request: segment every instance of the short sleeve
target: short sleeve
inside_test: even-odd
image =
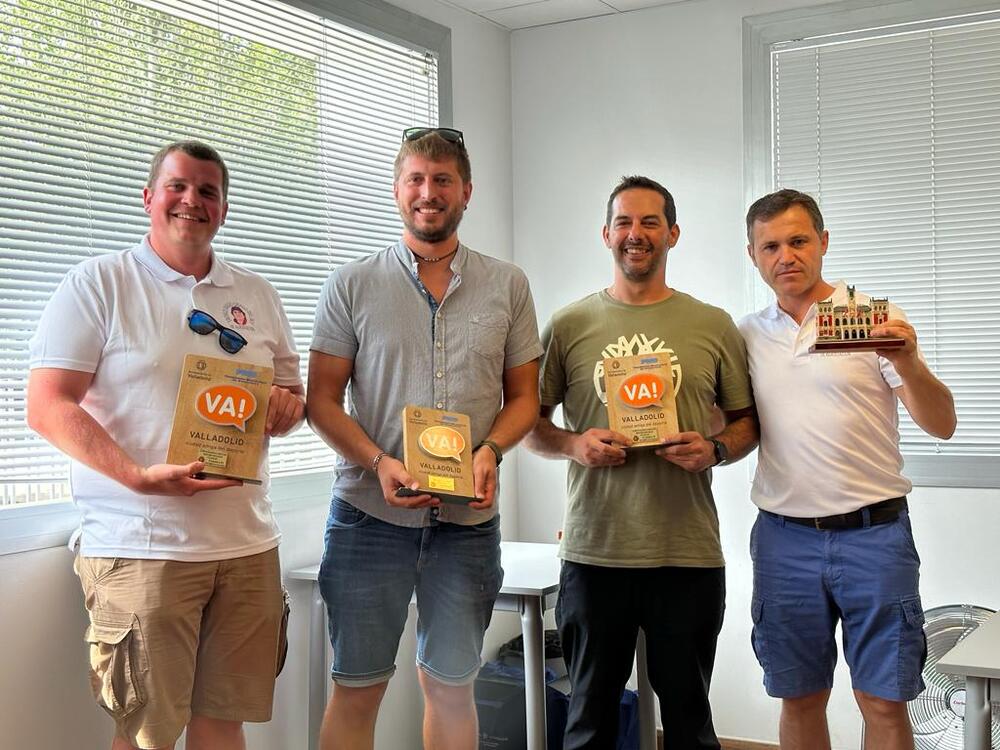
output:
[[[512,322],[505,348],[505,370],[528,363],[542,356],[542,348],[539,338],[535,308],[527,279],[522,274],[514,275],[512,286]]]
[[[109,336],[109,327],[106,302],[97,284],[85,273],[77,267],[68,272],[46,305],[35,333],[29,344],[29,368],[54,368],[93,373],[97,370]]]
[[[342,269],[337,269],[328,278],[323,287],[317,305],[311,349],[326,354],[354,360],[359,346],[352,318],[353,311],[347,287],[347,280]]]
[[[752,391],[749,374],[746,345],[739,331],[728,314],[723,313],[723,326],[720,336],[720,348],[719,369],[717,377],[718,388],[717,395],[719,408],[725,411],[736,411],[750,407],[753,403]]]
[[[543,406],[556,406],[563,402],[566,390],[566,383],[565,366],[556,333],[554,321],[550,321],[543,331],[541,339],[543,351],[540,376],[540,401]]]

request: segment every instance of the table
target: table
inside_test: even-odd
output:
[[[504,570],[504,582],[494,606],[495,611],[519,611],[524,644],[527,750],[546,750],[545,715],[544,631],[542,620],[543,613],[554,606],[558,590],[560,565],[557,555],[558,545],[520,542],[501,542],[501,557]],[[286,575],[291,579],[313,582],[310,610],[309,687],[308,723],[310,750],[318,748],[319,731],[326,702],[326,692],[329,679],[326,656],[327,631],[326,624],[326,608],[318,589],[318,564],[293,570]],[[653,698],[646,675],[644,638],[641,633],[637,645],[641,750],[655,750],[655,724]]]
[[[1000,615],[998,612],[967,636],[937,662],[937,668],[947,673],[964,677],[966,681],[966,702],[964,720],[964,750],[991,750],[991,680],[1000,681]],[[1000,682],[992,687],[1000,695]]]

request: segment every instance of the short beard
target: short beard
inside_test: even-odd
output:
[[[623,245],[620,249],[616,247],[616,258],[617,264],[623,275],[626,279],[632,282],[644,282],[662,271],[663,263],[665,259],[665,252],[658,262],[653,262],[648,266],[647,270],[639,272],[630,267],[627,262],[627,249]],[[654,252],[651,247],[647,245],[646,248],[652,253]]]
[[[441,228],[431,231],[418,228],[413,220],[408,215],[402,215],[404,225],[411,235],[422,242],[433,244],[443,242],[453,235],[457,230],[464,214],[464,210],[459,210],[454,215],[450,216],[448,220]]]

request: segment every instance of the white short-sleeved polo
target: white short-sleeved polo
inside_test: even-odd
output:
[[[259,366],[273,366],[276,385],[294,386],[302,384],[291,331],[276,291],[261,276],[229,264],[214,255],[210,274],[200,281],[172,270],[156,254],[146,240],[120,253],[105,255],[83,262],[69,272],[48,303],[30,347],[30,368],[64,368],[95,374],[82,405],[135,461],[146,466],[165,461],[183,358],[190,353],[230,358],[218,343],[218,333],[202,336],[189,329],[186,318],[193,307],[209,313],[221,324],[239,331],[249,342],[234,358]],[[280,537],[268,497],[267,455],[264,451],[261,485],[247,485],[182,497],[141,495],[75,461],[71,471],[72,494],[81,511],[80,548],[84,556],[170,559],[188,561],[227,559],[260,553],[277,545]]]
[[[747,345],[749,367],[761,430],[758,464],[751,494],[753,502],[763,510],[794,517],[820,517],[849,512],[878,501],[905,495],[912,485],[901,473],[903,463],[899,448],[897,397],[893,391],[902,382],[890,363],[873,352],[809,354],[807,349],[815,339],[815,304],[799,325],[775,303],[742,319],[738,325]],[[845,282],[835,284],[834,304],[846,304],[847,295]],[[902,311],[890,304],[890,318],[906,320]],[[869,302],[868,296],[857,294],[859,305]]]

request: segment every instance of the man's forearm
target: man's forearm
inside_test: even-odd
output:
[[[953,435],[957,422],[953,395],[944,383],[938,379],[922,361],[917,361],[910,369],[897,367],[897,371],[903,381],[901,386],[897,391],[911,417],[920,428],[932,436],[947,439]]]
[[[486,439],[493,441],[504,451],[513,447],[527,435],[534,425],[538,412],[538,399],[532,395],[521,395],[506,401],[494,420]]]
[[[75,460],[131,489],[136,488],[143,469],[118,445],[104,428],[84,409],[78,404],[68,400],[54,400],[41,407],[29,408],[29,426],[55,447]]]
[[[577,433],[558,427],[548,417],[538,416],[532,431],[525,437],[525,446],[534,453],[547,458],[571,458],[573,441],[578,437]]]
[[[756,414],[745,414],[729,421],[721,432],[713,437],[726,445],[728,453],[727,463],[731,463],[739,460],[751,452],[756,446],[759,440],[759,429]]]
[[[318,405],[310,403],[310,407],[307,412],[307,420],[313,430],[330,446],[338,453],[363,468],[370,468],[374,457],[385,449],[373,442],[357,422],[348,414],[341,404],[329,401]]]

